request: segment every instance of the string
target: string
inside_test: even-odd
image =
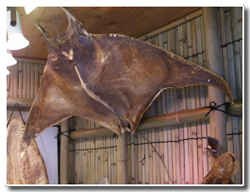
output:
[[[205,117],[210,114],[210,112],[214,111],[215,110],[222,112],[231,116],[237,117],[239,116],[231,114],[226,111],[219,109],[218,108],[222,106],[227,104],[228,102],[222,104],[217,106],[216,102],[212,101],[208,104],[210,105],[203,108],[210,108],[210,110],[205,116]]]

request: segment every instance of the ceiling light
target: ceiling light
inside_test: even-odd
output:
[[[24,6],[26,7],[24,8],[27,15],[31,12],[37,7],[33,5],[26,5],[28,6]]]
[[[12,55],[10,50],[7,50],[6,61],[6,66],[8,66],[15,65],[17,62]]]
[[[6,75],[8,75],[10,74],[10,72],[6,67],[6,73],[5,71]]]
[[[11,10],[7,11],[7,24],[8,36],[7,49],[12,50],[16,50],[21,49],[29,45],[29,41],[26,41],[28,40],[24,38],[22,31],[19,15],[18,11],[17,11],[14,9],[9,9]],[[11,25],[11,11],[15,11],[16,15],[16,25],[14,26]]]

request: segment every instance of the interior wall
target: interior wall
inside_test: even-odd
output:
[[[196,184],[200,183],[211,167],[211,158],[205,149],[207,146],[207,138],[210,134],[209,125],[209,120],[195,123],[185,124],[177,126],[165,127],[139,132],[151,142],[152,142],[163,159],[169,174],[163,169],[163,165],[156,153],[148,143],[142,137],[127,135],[128,177],[128,182],[132,184],[170,184],[169,175],[175,184]],[[76,141],[70,140],[69,145],[69,182],[72,184],[93,184],[102,176],[108,177],[109,183],[116,184],[116,165],[117,137],[110,136],[91,139],[80,140]],[[233,95],[234,100],[242,100],[242,8],[219,8],[218,12],[221,40],[221,51],[224,67],[224,78],[229,85]],[[157,45],[175,53],[199,65],[206,67],[206,52],[204,42],[204,36],[202,15],[182,25],[176,27],[147,40],[149,42]],[[194,86],[181,89],[169,89],[162,92],[145,113],[143,118],[189,109],[193,109],[208,106],[210,101],[208,99],[208,91],[206,86]],[[19,64],[8,67],[11,74],[7,76],[7,97],[35,98],[38,91],[44,66],[45,64],[21,62],[17,62]],[[233,117],[227,116],[227,129],[228,151],[234,152],[242,167],[242,117]],[[78,117],[73,117],[75,124],[74,130],[87,129],[100,126],[98,124]],[[232,179],[235,183],[242,184],[242,169],[241,168]],[[28,115],[24,113],[25,119]],[[15,111],[14,115],[18,115]]]
[[[39,88],[42,75],[43,69],[45,65],[40,63],[24,62],[18,62],[16,65],[10,66],[8,68],[11,74],[7,76],[7,98],[35,98],[37,94]],[[56,127],[48,128],[36,138],[36,141],[41,155],[44,161],[49,181],[49,184],[58,184],[58,157],[57,140],[55,137],[58,131]],[[16,117],[20,119],[23,119],[26,124],[29,113],[25,107],[25,109],[21,108],[21,115],[17,107],[12,113],[13,107],[9,107],[7,111],[7,120],[11,117]]]
[[[209,121],[202,121],[202,122],[183,124],[178,126],[164,127],[156,129],[138,132],[151,141],[160,154],[167,168],[168,174],[164,169],[163,165],[153,148],[143,138],[133,135],[128,134],[127,138],[128,164],[128,182],[131,184],[166,184],[170,183],[169,175],[174,184],[199,184],[211,168],[212,159],[205,148],[207,147],[207,137],[211,135]],[[116,165],[117,137],[104,137],[74,141],[70,141],[69,155],[70,153],[69,173],[70,183],[82,184],[95,183],[97,179],[103,176],[108,177],[110,184],[116,184]],[[229,85],[233,95],[233,100],[242,100],[242,8],[219,8],[218,12],[221,40],[221,53],[223,58],[224,68],[224,78]],[[197,64],[206,67],[206,53],[204,41],[203,21],[201,16],[181,25],[176,27],[147,40],[146,41],[157,45]],[[206,86],[193,86],[181,89],[169,89],[162,92],[145,113],[143,118],[184,110],[199,108],[209,105],[208,94],[208,90]],[[227,116],[227,131],[228,151],[235,153],[237,158],[240,162],[240,168],[242,165],[242,117],[233,117]],[[98,125],[90,121],[75,116],[76,124],[76,130],[97,127]],[[240,169],[232,179],[236,184],[242,184],[242,170]]]

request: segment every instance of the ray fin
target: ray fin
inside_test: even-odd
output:
[[[77,107],[71,102],[63,92],[56,84],[52,74],[45,68],[44,74],[41,82],[44,86],[41,86],[37,96],[34,102],[33,102],[27,122],[26,127],[22,141],[22,150],[24,150],[28,145],[31,139],[36,137],[43,131],[47,128],[73,115],[73,111],[76,111]]]

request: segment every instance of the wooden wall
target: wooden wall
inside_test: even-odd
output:
[[[211,167],[211,158],[206,151],[207,143],[207,138],[210,134],[209,126],[209,121],[205,121],[178,126],[166,127],[139,132],[145,137],[154,144],[164,161],[171,178],[175,184],[197,184],[201,182]],[[116,137],[106,137],[75,141],[70,141],[70,183],[95,183],[97,179],[103,176],[107,176],[111,184],[116,184],[116,154],[117,148],[116,141]],[[232,92],[234,100],[242,100],[242,8],[220,8],[218,11],[221,39],[221,51],[223,58],[225,75],[224,77],[229,85]],[[147,40],[149,42],[158,45],[199,65],[206,67],[206,52],[204,42],[204,36],[202,16],[191,21],[167,31]],[[171,183],[162,163],[150,144],[141,137],[128,135],[127,140],[129,184],[166,184]],[[208,90],[206,86],[194,86],[181,89],[171,89],[163,91],[150,107],[145,113],[143,118],[189,109],[193,109],[208,106],[210,101],[208,101]],[[242,118],[227,116],[227,129],[228,151],[234,152],[240,162],[242,162]],[[75,117],[77,130],[84,128],[87,129],[98,126],[91,122],[77,117]],[[242,183],[242,172],[241,170],[231,179],[238,184]]]
[[[197,184],[201,182],[211,167],[211,158],[206,151],[207,143],[206,139],[210,134],[210,127],[209,120],[195,123],[185,124],[177,126],[165,127],[139,132],[145,137],[154,145],[164,161],[170,176],[175,184]],[[76,141],[70,140],[69,145],[69,180],[70,184],[94,184],[100,177],[104,176],[108,177],[109,183],[116,184],[116,166],[117,136],[110,136],[91,139],[80,140]],[[220,8],[218,11],[221,40],[221,52],[224,64],[224,78],[229,85],[233,95],[234,100],[242,100],[242,8]],[[206,52],[204,42],[204,36],[202,16],[146,40],[151,43],[158,45],[199,65],[206,67]],[[171,183],[162,163],[151,145],[141,137],[127,134],[128,168],[128,182],[131,184],[166,184]],[[189,109],[193,109],[208,106],[210,101],[208,99],[208,90],[206,86],[194,86],[181,89],[169,89],[162,92],[145,113],[143,118]],[[39,88],[39,85],[44,65],[36,63],[18,62],[19,64],[9,67],[11,74],[7,76],[7,97],[34,98]],[[242,117],[233,117],[227,116],[227,129],[228,151],[234,152],[242,167]],[[73,122],[72,130],[89,129],[100,126],[95,123],[78,117],[72,117],[70,122]],[[232,179],[236,184],[242,184],[242,168]]]
[[[7,76],[7,97],[12,98],[35,98],[36,95],[40,86],[40,83],[43,71],[45,65],[41,63],[29,62],[18,62],[18,64],[11,66],[8,67],[9,72],[10,70],[10,75]]]

